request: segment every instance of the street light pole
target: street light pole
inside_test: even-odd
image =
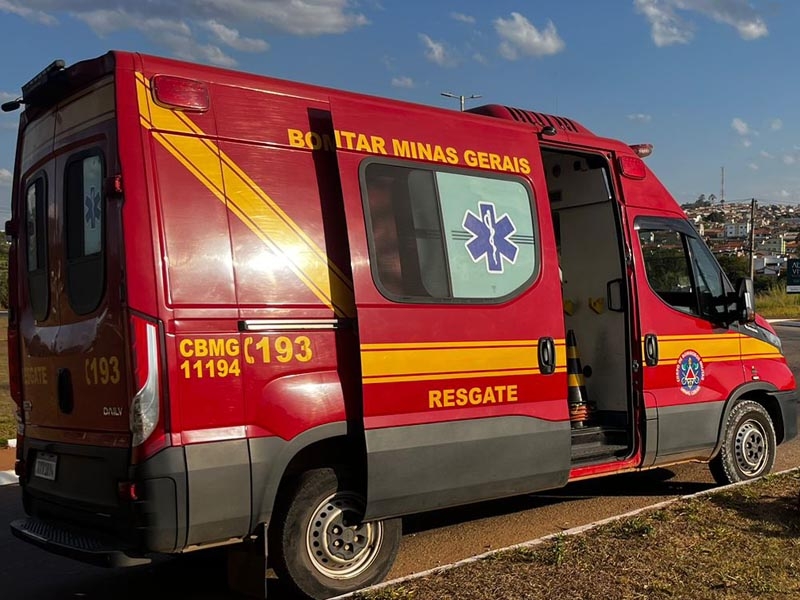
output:
[[[448,92],[441,92],[440,95],[451,98],[459,99],[460,103],[460,110],[463,112],[465,109],[465,100],[476,99],[483,97],[480,95],[473,94],[469,96],[462,95],[458,95]]]

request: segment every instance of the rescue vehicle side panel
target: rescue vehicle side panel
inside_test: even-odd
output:
[[[154,169],[158,230],[165,258],[158,272],[166,290],[161,314],[166,326],[166,357],[169,370],[172,440],[185,446],[188,469],[190,544],[243,535],[251,530],[250,493],[231,495],[230,489],[250,490],[252,478],[253,525],[267,519],[278,483],[290,459],[284,450],[301,451],[297,440],[320,441],[316,436],[301,433],[334,423],[338,435],[348,414],[340,373],[355,381],[355,343],[346,321],[353,314],[349,266],[339,267],[329,256],[347,256],[342,218],[334,153],[316,157],[289,147],[287,132],[290,128],[310,128],[310,115],[318,120],[325,102],[218,84],[209,76],[210,103],[218,117],[169,110],[153,102],[152,74],[197,78],[197,73],[148,56],[138,79],[140,110]]]
[[[374,101],[332,98],[333,122],[339,137],[337,154],[347,215],[358,315],[365,426],[368,458],[368,518],[397,515],[565,484],[569,468],[570,427],[567,411],[564,336],[556,253],[540,157],[533,133],[489,119],[462,123],[459,114],[409,107],[400,110]],[[450,268],[469,278],[469,284],[453,275],[445,292],[433,277],[441,262],[423,263],[435,251],[428,241],[446,245]],[[483,280],[499,288],[502,276],[525,271],[515,289],[465,300]],[[543,375],[536,357],[541,338],[555,339],[557,366],[553,374]],[[445,195],[444,226],[420,213]],[[504,200],[504,192],[519,189],[521,205]],[[416,195],[426,200],[408,215],[403,212]],[[439,195],[424,196],[431,180]],[[406,252],[416,253],[421,264],[413,264]]]
[[[637,340],[642,356],[641,376],[647,410],[655,409],[658,417],[658,446],[656,463],[691,458],[708,459],[717,442],[719,421],[731,388],[742,383],[740,338],[737,326],[723,326],[722,296],[732,290],[702,241],[675,206],[667,206],[671,200],[664,188],[648,170],[644,181],[621,177],[627,208],[627,218],[636,273],[636,297],[638,301],[639,335]],[[713,296],[718,297],[718,309],[711,306]],[[647,205],[664,205],[664,210],[654,210]]]

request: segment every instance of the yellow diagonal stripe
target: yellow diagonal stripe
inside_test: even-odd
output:
[[[153,132],[154,138],[185,167],[219,200],[274,252],[283,258],[285,263],[315,296],[339,316],[355,316],[354,298],[352,284],[344,273],[328,259],[327,255],[264,191],[185,114],[158,106],[152,99],[149,83],[140,72],[136,74],[141,125]]]

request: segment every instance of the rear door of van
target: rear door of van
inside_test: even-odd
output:
[[[123,303],[121,200],[115,197],[109,184],[118,171],[114,80],[109,61],[62,71],[59,89],[46,89],[39,104],[31,103],[23,116],[15,207],[18,285],[9,328],[18,333],[25,429],[26,489],[40,499],[68,498],[98,506],[116,505],[116,481],[126,478],[130,452],[125,310]]]

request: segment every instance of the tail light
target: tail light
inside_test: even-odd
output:
[[[136,316],[131,316],[132,355],[134,379],[136,392],[132,400],[130,412],[130,428],[132,435],[132,446],[136,448],[142,446],[153,437],[163,438],[164,429],[161,425],[161,360],[157,324]],[[164,446],[154,439],[156,445]],[[154,436],[157,431],[163,435]],[[152,452],[144,452],[148,455]]]

